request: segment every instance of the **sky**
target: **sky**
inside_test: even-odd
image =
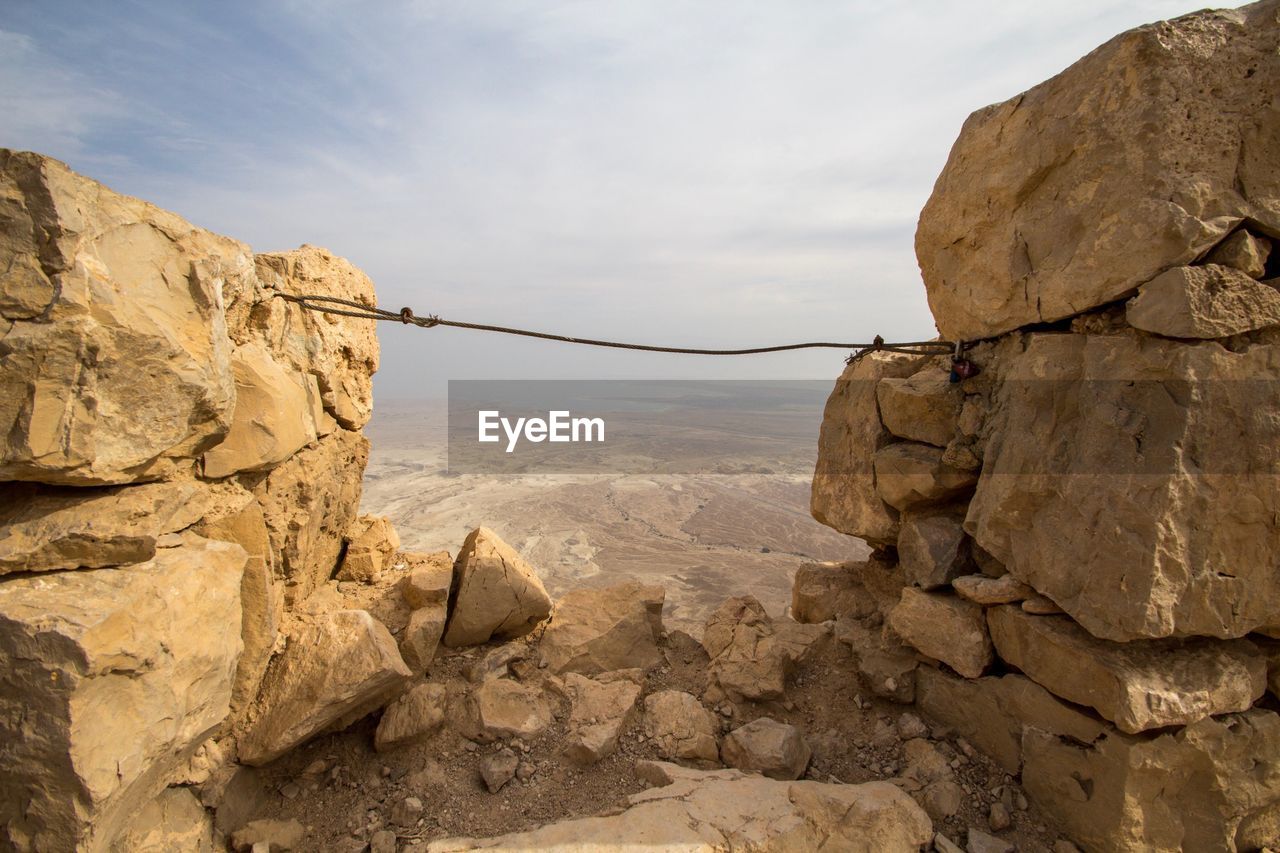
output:
[[[772,0],[584,0],[436,0],[225,2],[7,0],[0,21],[0,146],[44,152],[121,192],[138,196],[266,252],[315,243],[349,259],[373,278],[382,307],[566,334],[699,347],[744,347],[808,340],[926,339],[936,334],[913,253],[914,224],[967,114],[1040,83],[1125,28],[1195,10],[1186,0],[908,0]],[[846,352],[827,350],[729,359],[614,352],[440,328],[425,330],[383,323],[377,399],[440,396],[445,379],[624,378],[835,378]]]

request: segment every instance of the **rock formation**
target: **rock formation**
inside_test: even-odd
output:
[[[210,756],[235,757],[237,738],[245,760],[265,760],[348,713],[380,701],[409,674],[385,628],[361,611],[315,615],[307,625],[289,612],[332,578],[359,500],[367,443],[359,431],[368,417],[378,344],[369,323],[307,313],[275,294],[322,293],[374,304],[372,283],[347,262],[313,246],[267,257],[136,199],[120,195],[39,154],[0,151],[0,270],[0,424],[0,669],[0,765],[0,846],[14,850],[209,849],[215,831],[198,800],[172,783],[211,777]],[[373,658],[341,654],[326,668],[324,654],[362,649],[367,638]]]
[[[970,116],[920,218],[915,245],[931,305],[943,338],[972,342],[965,355],[981,373],[950,383],[946,360],[872,353],[849,365],[828,401],[813,488],[814,518],[878,546],[877,560],[901,563],[889,612],[856,594],[886,576],[861,563],[798,572],[794,614],[808,620],[836,618],[836,631],[858,657],[880,662],[901,643],[916,653],[891,680],[912,679],[915,701],[931,718],[981,749],[1023,782],[1029,798],[1088,850],[1245,850],[1280,842],[1280,756],[1271,739],[1280,722],[1266,684],[1270,638],[1280,630],[1280,505],[1276,384],[1280,377],[1280,274],[1270,249],[1280,232],[1280,111],[1280,2],[1269,0],[1232,11],[1199,13],[1123,33],[1041,86]],[[870,689],[883,676],[859,668]]]

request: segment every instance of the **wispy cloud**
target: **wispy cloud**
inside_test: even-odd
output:
[[[1124,28],[1189,10],[1185,0],[1011,2],[633,2],[312,2],[185,4],[138,0],[109,4],[17,0],[0,37],[0,108],[6,116],[5,143],[44,150],[126,192],[141,195],[265,250],[321,242],[370,271],[385,302],[467,318],[592,334],[723,345],[821,337],[926,336],[933,330],[912,252],[914,221],[967,113],[1035,84]],[[838,352],[732,363],[658,360],[434,331],[386,330],[379,393],[409,393],[423,374],[456,377],[629,375],[831,376],[840,368]]]

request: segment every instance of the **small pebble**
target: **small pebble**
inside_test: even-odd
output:
[[[1011,818],[1009,812],[1003,803],[998,802],[992,804],[989,814],[988,823],[992,830],[998,832],[1008,829],[1011,824]]]

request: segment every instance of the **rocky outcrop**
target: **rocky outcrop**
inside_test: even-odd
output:
[[[140,482],[157,479],[183,469],[225,436],[232,422],[235,394],[222,294],[227,280],[253,276],[253,257],[245,245],[198,229],[175,215],[111,191],[38,154],[0,151],[0,195],[3,199],[3,235],[0,239],[0,269],[6,269],[2,298],[4,368],[0,376],[0,479],[79,485]]]
[[[981,109],[969,117],[921,215],[915,246],[933,314],[944,337],[953,341],[985,338],[1031,324],[1071,317],[1126,296],[1167,269],[1197,261],[1243,223],[1272,236],[1280,235],[1280,184],[1273,166],[1280,158],[1280,121],[1270,99],[1280,85],[1275,3],[1262,2],[1237,10],[1205,13],[1135,29],[1113,39],[1055,77],[1003,103]]]
[[[1280,532],[1272,522],[1280,498],[1273,476],[1280,427],[1274,419],[1256,416],[1275,397],[1268,390],[1280,373],[1280,347],[1258,344],[1236,353],[1213,343],[1190,344],[1136,335],[1038,334],[1012,340],[991,354],[1000,378],[988,424],[987,460],[964,524],[976,541],[1019,579],[1048,597],[1096,636],[1117,640],[1194,635],[1234,638],[1280,622],[1280,586],[1273,582],[1274,555],[1280,546]]]
[[[590,675],[632,668],[650,669],[661,660],[657,642],[663,633],[662,612],[665,596],[663,588],[630,581],[610,587],[572,590],[557,603],[540,643],[541,656],[554,673],[574,672]]]
[[[1271,98],[1280,80],[1280,1],[1265,0],[1239,10],[1200,13],[1126,32],[1030,92],[971,115],[920,219],[915,247],[941,337],[969,343],[953,382],[936,358],[897,359],[894,375],[863,367],[878,405],[849,406],[848,369],[832,393],[822,433],[846,440],[821,442],[814,484],[814,517],[830,523],[827,506],[856,506],[862,517],[894,517],[897,527],[865,525],[884,559],[897,559],[895,606],[887,613],[849,605],[857,585],[838,575],[797,574],[794,610],[822,618],[838,615],[835,636],[851,646],[859,677],[877,695],[917,705],[1024,782],[1029,798],[1089,850],[1255,849],[1280,843],[1280,754],[1268,739],[1278,717],[1266,695],[1268,636],[1280,636],[1280,492],[1275,383],[1280,376],[1280,301],[1272,240],[1280,236],[1279,117]],[[1005,802],[986,821],[995,836],[968,831],[969,849],[1008,848],[1009,807]],[[824,473],[836,465],[874,474],[840,484]],[[887,641],[900,639],[920,662],[892,653]]]
[[[434,841],[426,848],[433,853],[488,849],[607,849],[630,848],[722,851],[756,849],[884,851],[890,853],[917,851],[933,837],[929,817],[906,795],[890,784],[837,785],[814,782],[786,782],[729,771],[701,772],[671,765],[648,763],[637,769],[659,786],[629,797],[627,809],[614,816],[573,819],[521,833],[487,839],[461,838]]]
[[[136,811],[162,790],[171,774],[227,719],[240,647],[240,584],[247,555],[238,546],[187,535],[158,550],[152,560],[129,567],[84,570],[18,578],[0,583],[0,735],[6,757],[0,772],[0,824],[15,849],[60,850],[105,848]]]
[[[223,501],[235,501],[240,488],[230,487],[218,495],[218,490],[196,481],[186,480],[142,485],[132,488],[84,489],[26,485],[9,485],[0,499],[0,574],[118,566],[145,562],[155,556],[158,538],[190,527]]]
[[[811,511],[814,518],[841,532],[862,538],[873,545],[892,543],[897,539],[897,512],[883,502],[879,496],[875,471],[866,452],[867,448],[877,449],[891,442],[894,436],[882,425],[877,402],[877,384],[881,379],[906,377],[915,372],[913,360],[905,356],[882,353],[872,353],[849,365],[842,374],[826,404],[819,440],[819,453],[811,492]]]
[[[454,647],[480,644],[492,639],[509,639],[527,634],[550,614],[552,602],[535,570],[493,532],[485,528],[477,528],[467,537],[460,549],[454,571],[452,606],[443,640],[445,646]]]

